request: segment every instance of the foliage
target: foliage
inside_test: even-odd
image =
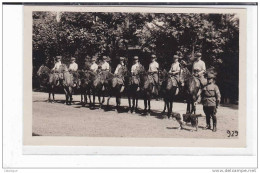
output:
[[[63,62],[68,63],[71,56],[76,57],[79,68],[83,68],[86,59],[96,55],[100,58],[103,55],[109,56],[112,60],[111,64],[114,69],[118,62],[119,56],[125,56],[131,65],[132,58],[135,54],[140,56],[141,61],[147,69],[150,60],[151,53],[156,55],[161,68],[169,69],[174,54],[178,54],[179,56],[187,61],[192,61],[195,53],[202,52],[202,58],[206,63],[207,68],[214,67],[224,83],[232,82],[228,86],[222,84],[229,89],[237,85],[238,79],[239,38],[239,20],[235,14],[217,14],[181,13],[177,14],[173,13],[100,13],[68,12],[33,12],[33,60],[34,66],[37,70],[41,64],[46,61],[49,66],[53,66],[53,58],[57,55],[63,56]]]

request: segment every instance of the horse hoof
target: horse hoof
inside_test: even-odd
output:
[[[128,113],[129,114],[132,112],[129,110]]]
[[[132,114],[135,114],[137,112],[133,111]]]

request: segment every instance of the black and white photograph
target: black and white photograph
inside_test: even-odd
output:
[[[120,11],[69,11],[61,10],[38,10],[30,12],[32,21],[31,30],[31,59],[32,65],[31,78],[32,106],[31,129],[33,138],[56,136],[71,137],[153,138],[214,139],[239,139],[241,135],[239,129],[241,103],[239,82],[245,80],[240,77],[241,57],[241,15],[232,10],[223,12],[190,12],[169,10],[165,12],[150,12],[142,11],[138,12]]]

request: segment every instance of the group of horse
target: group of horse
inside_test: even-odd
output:
[[[129,108],[128,112],[135,113],[138,107],[138,99],[142,98],[144,101],[144,113],[150,116],[151,106],[150,102],[153,97],[155,84],[151,74],[145,70],[144,66],[139,66],[133,74],[124,66],[120,69],[116,75],[108,71],[102,71],[94,72],[89,69],[79,70],[76,72],[69,71],[66,65],[62,64],[58,70],[51,70],[46,66],[41,66],[37,73],[41,86],[45,86],[47,88],[49,95],[49,101],[54,102],[56,97],[54,97],[56,88],[62,87],[65,93],[66,99],[66,104],[70,105],[73,99],[72,97],[74,90],[79,90],[81,94],[81,102],[84,107],[88,103],[90,107],[94,107],[96,95],[98,97],[99,107],[101,109],[105,101],[105,96],[108,96],[107,101],[107,105],[109,105],[109,101],[111,97],[116,97],[116,111],[120,108],[120,102],[123,92],[128,98]],[[196,102],[198,98],[197,94],[200,88],[200,83],[198,79],[191,74],[187,67],[182,66],[179,75],[180,84],[172,80],[172,76],[165,70],[159,71],[159,84],[157,84],[159,95],[165,101],[163,113],[167,110],[168,119],[171,116],[173,107],[173,102],[176,96],[176,91],[178,87],[180,87],[187,103],[187,113],[196,113]],[[92,94],[93,99],[90,98]]]

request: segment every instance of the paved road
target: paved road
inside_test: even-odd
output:
[[[103,137],[151,137],[149,138],[163,137],[170,138],[168,137],[189,138],[228,138],[226,131],[229,130],[238,130],[238,111],[237,106],[233,105],[228,107],[220,106],[217,113],[218,121],[218,131],[215,133],[210,130],[204,130],[201,128],[205,126],[205,117],[202,109],[202,105],[197,105],[197,113],[203,114],[203,117],[199,117],[199,129],[196,133],[189,130],[193,129],[188,123],[184,130],[178,130],[179,124],[175,119],[162,118],[161,113],[164,103],[161,101],[152,101],[151,106],[153,111],[149,117],[141,115],[140,113],[132,114],[127,113],[127,110],[122,109],[122,112],[117,113],[112,109],[104,111],[103,109],[90,110],[87,105],[86,107],[82,107],[79,103],[80,99],[79,95],[73,97],[74,99],[74,104],[69,106],[64,104],[65,95],[57,94],[56,97],[57,103],[50,103],[46,102],[48,95],[47,93],[33,92],[33,135],[50,136],[80,136]],[[185,113],[186,109],[186,104],[182,103],[174,103],[173,107],[174,112]],[[128,104],[127,99],[122,99],[122,108],[126,107]],[[143,101],[139,100],[139,109],[143,110]],[[110,105],[115,105],[115,99],[111,97]]]

